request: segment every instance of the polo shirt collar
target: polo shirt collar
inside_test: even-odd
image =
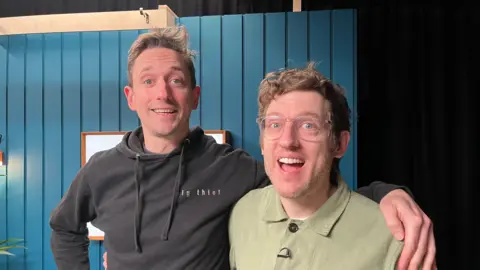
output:
[[[310,217],[303,222],[307,227],[324,236],[328,236],[336,223],[345,210],[350,198],[351,192],[347,185],[341,176],[338,177],[338,185],[337,189],[331,197]],[[283,208],[278,194],[272,186],[273,192],[268,193],[264,206],[262,219],[266,222],[279,222],[288,220],[289,218]]]

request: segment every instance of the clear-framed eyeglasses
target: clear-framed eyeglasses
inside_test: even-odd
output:
[[[275,115],[257,118],[257,122],[259,125],[260,131],[266,139],[275,140],[281,137],[288,123],[292,123],[292,127],[299,138],[308,141],[317,142],[331,130],[331,121],[312,116],[299,116],[292,119]]]

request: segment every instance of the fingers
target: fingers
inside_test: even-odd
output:
[[[107,252],[105,252],[103,256],[104,262],[103,261],[103,266],[106,270],[107,268]]]
[[[389,229],[396,239],[400,241],[403,240],[404,236],[404,228],[400,219],[398,215],[398,211],[394,204],[390,204],[389,205],[382,207],[381,208],[387,225]]]
[[[403,225],[405,228],[405,234],[404,247],[400,256],[398,264],[399,269],[407,269],[408,266],[417,249],[418,244],[421,233],[422,223],[423,225],[423,220],[422,216],[417,215],[410,205],[403,204],[397,208],[401,221],[403,221]]]
[[[422,215],[422,226],[420,230],[420,237],[419,239],[417,248],[411,261],[410,260],[409,270],[418,270],[420,266],[424,266],[420,269],[431,269],[432,265],[430,264],[428,267],[423,263],[429,242],[431,223],[430,219],[425,215]]]
[[[429,231],[428,239],[429,239],[428,243],[427,252],[423,265],[423,270],[428,270],[433,269],[431,270],[436,270],[437,268],[435,260],[436,254],[436,248],[434,234],[433,228],[433,224],[431,224]]]

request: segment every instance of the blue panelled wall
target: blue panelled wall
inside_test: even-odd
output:
[[[136,115],[128,109],[122,90],[127,81],[126,64],[128,50],[131,44],[141,31],[126,31],[0,36],[0,133],[4,135],[4,142],[0,147],[5,153],[7,166],[0,169],[0,238],[25,238],[27,249],[13,250],[15,257],[0,256],[0,269],[18,270],[22,269],[56,269],[50,249],[50,230],[48,223],[50,212],[58,203],[80,167],[80,131],[127,131],[140,125]],[[202,91],[200,108],[192,114],[192,125],[200,125],[205,129],[225,129],[232,133],[234,147],[242,147],[261,160],[258,144],[258,130],[255,120],[257,113],[257,87],[265,73],[279,68],[304,66],[308,60],[318,61],[320,71],[346,88],[354,120],[356,118],[356,13],[351,10],[337,10],[293,13],[259,14],[179,18],[178,22],[186,26],[190,33],[191,47],[199,53],[196,59],[196,75]],[[353,121],[353,137],[347,154],[342,162],[342,171],[351,186],[356,187],[356,121]],[[102,255],[104,248],[101,242],[93,241],[90,248],[91,269],[102,269]]]

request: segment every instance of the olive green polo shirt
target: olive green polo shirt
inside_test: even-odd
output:
[[[236,204],[232,212],[229,225],[229,232],[231,247],[230,255],[231,269],[244,270],[295,270],[322,269],[335,270],[366,269],[370,270],[381,269],[395,269],[396,263],[403,247],[403,242],[395,240],[388,228],[377,203],[350,190],[344,181],[340,178],[337,190],[312,216],[305,220],[293,220],[289,218],[283,209],[278,195],[273,186],[251,191]]]

